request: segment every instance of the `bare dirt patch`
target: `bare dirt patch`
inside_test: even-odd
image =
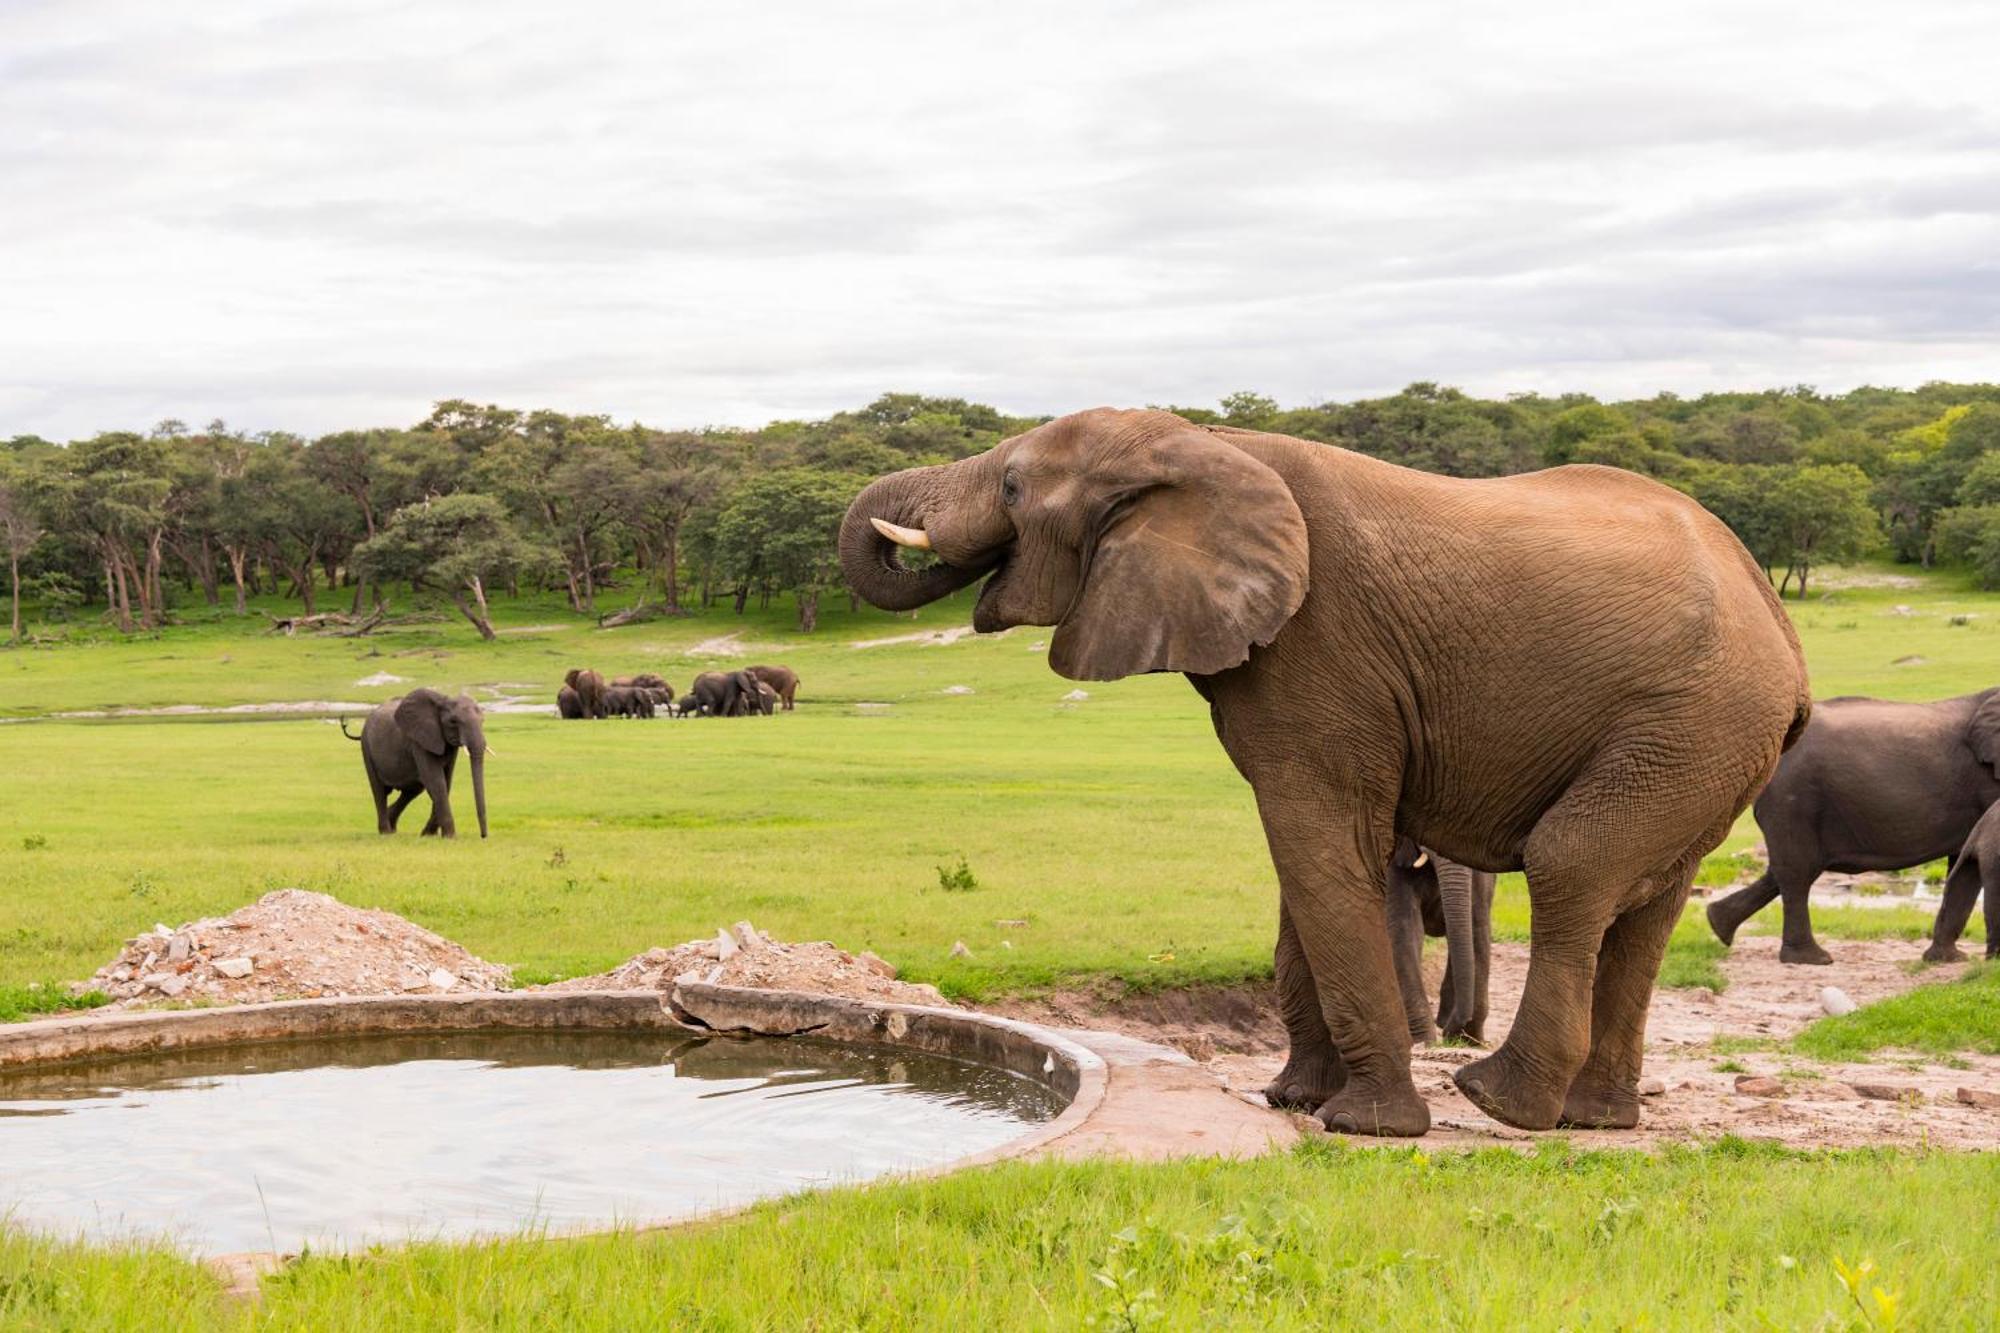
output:
[[[928,646],[943,646],[952,644],[975,633],[974,627],[968,625],[941,630],[920,631],[899,635],[852,642],[848,645],[856,650],[913,643]]]
[[[282,999],[508,989],[509,969],[478,958],[459,946],[390,912],[351,907],[325,894],[297,889],[277,890],[225,917],[199,920],[173,929],[162,924],[132,940],[85,984],[111,994],[115,1010],[167,1003],[249,1003]]]
[[[934,987],[899,981],[894,967],[870,952],[851,953],[825,941],[791,943],[777,940],[745,921],[718,932],[715,937],[650,949],[605,973],[563,981],[538,989],[561,990],[642,990],[670,992],[678,981],[778,990],[793,990],[910,1004],[941,1005],[948,1003]]]
[[[686,655],[690,657],[733,657],[745,655],[746,649],[742,642],[742,631],[737,631],[700,641],[687,650]]]
[[[1720,996],[1702,989],[1658,990],[1649,1016],[1645,1073],[1665,1089],[1644,1099],[1642,1124],[1633,1131],[1578,1132],[1590,1144],[1641,1146],[1733,1134],[1803,1146],[1914,1144],[1966,1149],[2000,1149],[2000,1106],[1981,1103],[1980,1093],[2000,1093],[2000,1057],[1968,1055],[1947,1064],[1934,1058],[1883,1054],[1867,1064],[1824,1064],[1779,1051],[1717,1051],[1717,1038],[1785,1039],[1824,1015],[1819,991],[1833,985],[1861,1004],[1962,975],[1962,964],[1911,971],[1922,945],[1908,941],[1828,941],[1836,962],[1827,968],[1780,965],[1775,937],[1741,938],[1721,967],[1730,984]],[[1104,1028],[1176,1047],[1219,1070],[1239,1093],[1255,1098],[1283,1064],[1285,1041],[1272,987],[1258,986],[1185,990],[1118,997],[1075,991],[997,1007],[1003,1013],[1054,1026]],[[1429,1047],[1413,1052],[1413,1074],[1434,1118],[1430,1141],[1471,1144],[1522,1141],[1535,1137],[1490,1120],[1463,1098],[1450,1080],[1453,1069],[1482,1055],[1469,1048]],[[1501,942],[1493,948],[1491,1042],[1504,1039],[1526,975],[1527,947]],[[1776,1076],[1776,1096],[1738,1093],[1735,1080],[1745,1074]]]

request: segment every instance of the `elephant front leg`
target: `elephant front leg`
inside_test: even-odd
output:
[[[1311,1113],[1332,1098],[1345,1081],[1345,1069],[1324,1022],[1320,999],[1288,909],[1280,899],[1279,926],[1274,962],[1280,1006],[1288,1037],[1288,1063],[1262,1092],[1272,1107]]]
[[[1935,917],[1931,944],[1922,955],[1926,962],[1947,963],[1964,961],[1966,955],[1957,948],[1957,943],[1970,919],[1975,903],[1981,892],[1978,863],[1972,857],[1960,857],[1946,878],[1942,902]],[[1989,926],[1987,948],[1990,955],[1994,946],[1992,926],[1994,914],[1993,892],[1990,887],[1986,893],[1986,913]]]
[[[435,835],[450,838],[455,838],[455,825],[450,806],[449,796],[451,777],[451,764],[447,761],[422,765],[421,774],[424,788],[430,797],[432,809],[430,818],[423,831],[424,836]]]
[[[1412,1083],[1407,1020],[1390,948],[1385,907],[1389,839],[1386,827],[1373,839],[1337,822],[1330,828],[1323,809],[1314,802],[1305,808],[1266,811],[1266,827],[1287,910],[1319,995],[1324,1025],[1347,1070],[1345,1083],[1316,1112],[1329,1131],[1412,1138],[1428,1131],[1431,1115]]]

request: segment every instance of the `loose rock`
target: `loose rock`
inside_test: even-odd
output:
[[[719,929],[714,944],[711,956],[722,962],[726,963],[742,950],[735,939],[727,929]]]
[[[1783,1094],[1784,1086],[1781,1080],[1771,1076],[1740,1075],[1735,1079],[1734,1088],[1738,1094],[1757,1097],[1777,1097]]]
[[[1081,689],[1074,689],[1062,696],[1062,702],[1079,702],[1087,700],[1090,696],[1087,692]]]
[[[954,685],[943,689],[941,693],[951,696],[966,696],[976,693],[971,687],[963,685]]]
[[[1955,1098],[1959,1103],[1984,1109],[2000,1109],[2000,1092],[1964,1087],[1956,1089]]]
[[[1638,1096],[1647,1097],[1664,1095],[1667,1090],[1666,1081],[1657,1077],[1649,1076],[1639,1080],[1637,1087]]]
[[[1912,1086],[1854,1082],[1847,1085],[1862,1098],[1871,1100],[1890,1101],[1921,1100],[1921,1092]]]
[[[948,956],[952,958],[967,958],[971,957],[971,952],[963,941],[954,941]]]
[[[214,971],[221,976],[230,979],[241,979],[249,976],[254,969],[254,962],[246,956],[216,960],[212,965]]]
[[[1843,991],[1837,987],[1829,986],[1822,989],[1819,996],[1822,1010],[1830,1016],[1840,1016],[1854,1012],[1859,1006]]]

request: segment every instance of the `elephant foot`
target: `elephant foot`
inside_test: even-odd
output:
[[[1501,1122],[1521,1129],[1544,1130],[1556,1127],[1564,1112],[1564,1094],[1528,1074],[1505,1045],[1493,1054],[1454,1070],[1453,1079],[1461,1093],[1484,1113]]]
[[[1781,963],[1791,964],[1824,966],[1832,963],[1832,956],[1815,942],[1808,939],[1807,943],[1796,945],[1788,943],[1782,945],[1779,956]]]
[[[1351,1082],[1314,1113],[1329,1132],[1384,1137],[1419,1137],[1427,1133],[1431,1123],[1429,1108],[1406,1078],[1401,1087],[1361,1088]]]
[[[1305,1057],[1293,1055],[1277,1076],[1263,1091],[1267,1104],[1277,1109],[1311,1113],[1331,1099],[1345,1083],[1345,1072],[1337,1056]]]
[[[1419,1046],[1427,1046],[1435,1043],[1440,1035],[1438,1028],[1428,1020],[1421,1022],[1412,1021],[1408,1026],[1412,1045]]]
[[[1448,1021],[1442,1025],[1441,1032],[1444,1039],[1483,1048],[1487,1045],[1483,1033],[1483,1023]]]
[[[1707,906],[1705,914],[1712,931],[1725,946],[1732,945],[1734,934],[1741,924],[1740,920],[1732,919],[1731,915],[1722,911],[1725,899],[1718,899]]]
[[[1636,1127],[1640,1118],[1640,1103],[1636,1086],[1584,1085],[1581,1078],[1566,1095],[1557,1124],[1559,1128],[1582,1129],[1628,1129]]]
[[[1933,943],[1922,955],[1923,961],[1936,964],[1966,962],[1966,955],[1954,945]]]

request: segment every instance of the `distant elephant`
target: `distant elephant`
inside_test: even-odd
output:
[[[1849,696],[1818,701],[1800,743],[1784,756],[1770,784],[1757,798],[1753,810],[1768,847],[1769,867],[1756,881],[1709,904],[1706,915],[1716,935],[1727,945],[1745,920],[1779,896],[1783,896],[1782,962],[1824,965],[1832,960],[1813,935],[1808,904],[1809,889],[1821,873],[1901,870],[1957,854],[1980,817],[2000,796],[2000,686],[1977,693],[1929,703],[1908,703]]]
[[[784,711],[794,711],[794,698],[799,679],[796,673],[789,668],[781,665],[760,665],[746,668],[748,673],[775,690]]]
[[[586,718],[601,719],[607,716],[604,704],[604,692],[607,687],[604,677],[595,670],[584,668],[573,668],[564,676],[564,682],[577,692]]]
[[[1154,671],[1184,672],[1207,703],[1222,746],[1254,790],[1282,894],[1345,1080],[1311,1090],[1328,1128],[1386,1136],[1425,1133],[1430,1112],[1411,1080],[1408,1030],[1388,934],[1385,879],[1398,835],[1483,871],[1526,870],[1534,930],[1523,999],[1504,1045],[1454,1074],[1461,1092],[1492,1117],[1526,1129],[1636,1125],[1645,1017],[1657,971],[1702,857],[1720,843],[1805,723],[1812,707],[1798,641],[1763,571],[1725,526],[1685,495],[1631,472],[1590,465],[1478,480],[1422,473],[1322,443],[1222,426],[1200,427],[1167,412],[1098,410],[1057,418],[966,459],[881,477],[850,504],[837,545],[854,592],[886,610],[913,610],[990,575],[972,611],[975,630],[1051,624],[1048,663],[1072,680],[1105,680]],[[936,563],[914,570],[897,559],[897,547],[928,549]]]
[[[469,754],[477,819],[482,839],[488,832],[483,762],[490,751],[483,732],[483,716],[478,704],[466,694],[454,700],[426,687],[386,701],[372,711],[358,736],[348,732],[345,718],[341,719],[341,733],[359,742],[378,817],[378,833],[393,834],[401,814],[421,789],[430,795],[432,810],[422,834],[456,837],[449,797],[457,755],[462,747]],[[398,793],[393,803],[388,800],[390,792]]]
[[[1975,825],[1958,854],[1945,882],[1944,897],[1935,920],[1932,943],[1923,956],[1930,962],[1958,962],[1965,958],[1955,945],[1969,919],[1975,900],[1983,893],[1986,936],[1984,953],[1987,959],[2000,958],[2000,801],[1994,802]]]
[[[604,695],[604,707],[608,716],[651,719],[657,715],[651,692],[637,687],[612,685],[605,688]]]
[[[747,683],[743,691],[743,704],[745,715],[759,713],[764,716],[771,716],[776,708],[778,696],[772,686],[745,672]]]
[[[689,693],[697,702],[697,714],[713,717],[733,717],[742,715],[746,688],[754,695],[756,685],[743,672],[704,672],[696,677],[690,687]]]
[[[585,717],[584,707],[580,695],[572,686],[566,684],[559,689],[556,699],[559,716],[564,719],[581,719]]]
[[[640,673],[635,675],[615,678],[609,683],[614,686],[624,686],[646,690],[655,703],[669,702],[673,696],[673,690],[665,679],[654,673]]]
[[[1400,838],[1389,869],[1387,910],[1392,949],[1410,1041],[1428,1045],[1442,1035],[1484,1044],[1484,1024],[1488,1010],[1492,903],[1497,877],[1440,857]],[[1289,1051],[1286,1066],[1263,1091],[1270,1105],[1309,1112],[1316,1109],[1316,1089],[1344,1077],[1341,1059],[1328,1035],[1318,994],[1290,918],[1282,906],[1275,962],[1280,1007],[1287,1029]],[[1447,962],[1434,1025],[1422,978],[1423,938],[1442,935],[1447,940]]]

